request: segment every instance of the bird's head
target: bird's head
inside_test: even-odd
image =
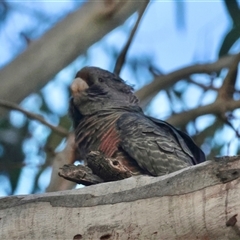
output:
[[[82,115],[87,115],[96,113],[98,111],[107,109],[116,108],[124,106],[125,107],[138,105],[138,101],[137,97],[133,93],[133,88],[125,83],[119,76],[108,71],[95,67],[85,67],[77,73],[75,78],[71,86],[71,92],[72,96],[70,104],[70,112],[72,107]]]

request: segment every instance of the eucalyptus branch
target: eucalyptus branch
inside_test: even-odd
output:
[[[139,11],[139,13],[138,18],[132,31],[127,42],[119,56],[116,62],[116,63],[114,70],[114,74],[115,72],[118,76],[120,72],[125,61],[126,55],[134,37],[137,29],[138,29],[139,24],[146,9],[148,5],[149,1],[150,0],[145,0],[145,3]]]
[[[157,77],[149,84],[145,86],[136,92],[136,94],[141,101],[142,106],[146,106],[152,98],[154,96],[161,90],[172,86],[177,82],[180,80],[188,78],[190,75],[198,73],[203,73],[210,74],[214,72],[218,72],[222,70],[224,68],[228,68],[231,66],[232,62],[236,55],[237,54],[233,55],[229,55],[222,57],[215,62],[212,63],[198,64],[193,65],[177,70],[166,75],[162,75]]]
[[[208,114],[220,115],[228,111],[232,111],[236,109],[236,108],[240,108],[240,100],[234,101],[236,100],[231,100],[227,101],[227,102],[221,99],[218,99],[213,103],[203,106],[197,107],[197,108],[174,115],[166,120],[168,122],[173,125],[178,127],[182,126],[191,121],[195,119],[199,116],[205,115]]]
[[[67,130],[59,126],[55,126],[51,124],[44,120],[45,119],[41,116],[30,112],[23,109],[16,104],[8,101],[2,100],[0,100],[0,107],[6,108],[12,110],[16,110],[21,112],[27,116],[27,117],[31,119],[36,120],[49,127],[51,130],[64,137],[67,137],[69,133],[68,132]]]

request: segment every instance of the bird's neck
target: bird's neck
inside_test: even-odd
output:
[[[133,112],[142,113],[142,108],[137,105],[127,105],[129,106],[122,105],[124,106],[118,105],[120,106],[116,106],[104,108],[98,110],[90,114],[88,114],[84,115],[84,118],[99,117],[104,116],[102,117],[110,116],[108,117],[112,116],[113,117],[120,114],[120,115],[125,113],[128,112]]]

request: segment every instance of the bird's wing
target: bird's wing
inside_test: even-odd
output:
[[[150,119],[156,124],[160,127],[164,125],[169,127],[178,139],[179,143],[182,147],[183,151],[188,151],[188,149],[190,150],[192,155],[193,155],[193,164],[198,164],[203,162],[207,160],[206,159],[205,155],[201,149],[196,145],[190,136],[189,136],[185,133],[177,129],[168,123],[164,121],[151,117],[147,117]]]
[[[126,152],[137,162],[140,167],[152,175],[157,176],[161,175],[181,169],[185,167],[193,165],[193,156],[191,152],[180,135],[176,137],[174,133],[171,128],[167,125],[158,126],[152,121],[144,115],[140,113],[125,113],[118,119],[117,123],[117,129],[120,135],[120,140],[119,144],[122,149]],[[181,144],[178,142],[182,142]]]

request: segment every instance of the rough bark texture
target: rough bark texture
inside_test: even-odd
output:
[[[240,156],[230,158],[223,158],[217,161],[209,161],[196,166],[187,168],[171,174],[156,178],[141,176],[115,182],[99,184],[81,189],[36,195],[20,196],[14,196],[0,199],[0,239],[122,239],[185,239],[240,239],[240,233],[238,220],[240,211]]]
[[[66,17],[63,21],[60,22],[42,37],[38,40],[31,43],[26,51],[21,54],[14,60],[0,71],[1,86],[0,91],[1,98],[13,102],[19,102],[33,92],[37,91],[41,88],[62,69],[73,61],[80,55],[86,52],[89,46],[96,42],[113,29],[121,24],[132,14],[145,4],[144,2],[132,1],[107,1],[101,0],[99,1],[90,1],[82,5],[80,9]],[[4,114],[3,110],[0,114]]]

